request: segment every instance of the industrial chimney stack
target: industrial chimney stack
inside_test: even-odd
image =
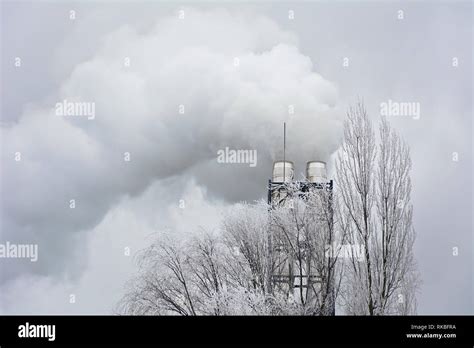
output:
[[[333,180],[328,180],[326,162],[315,160],[307,161],[305,179],[300,181],[295,180],[295,167],[293,162],[286,160],[286,125],[284,125],[283,159],[275,161],[273,165],[272,177],[268,183],[268,201],[271,211],[288,204],[292,205],[295,196],[305,199],[307,193],[316,190],[326,190],[332,196]],[[299,267],[295,260],[290,248],[287,244],[287,240],[280,234],[278,229],[270,226],[269,241],[268,245],[274,252],[272,258],[269,263],[275,265],[268,280],[270,288],[281,288],[296,300],[314,301],[315,297],[315,289],[320,286],[321,277],[315,271],[314,267],[309,267],[311,260],[305,258],[299,261],[304,263],[303,268]],[[305,245],[304,237],[300,238],[300,247],[304,249]],[[335,310],[334,302],[329,310],[334,316]],[[328,203],[332,212],[332,198]],[[301,268],[299,274],[294,273],[297,268]],[[303,255],[306,255],[306,250],[301,250]],[[315,205],[314,209],[319,209]]]
[[[327,182],[327,178],[326,163],[322,161],[308,161],[306,167],[306,177],[308,181],[308,182],[315,183],[323,183]]]
[[[273,165],[273,170],[272,181],[275,182],[288,183],[293,181],[294,177],[294,166],[293,162],[289,161],[276,161]]]

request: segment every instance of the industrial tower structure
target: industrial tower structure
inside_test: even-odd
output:
[[[282,236],[275,227],[270,224],[269,242],[272,258],[272,271],[270,285],[273,290],[285,293],[294,300],[298,302],[309,303],[315,299],[315,290],[325,282],[331,282],[331,290],[332,286],[333,279],[327,279],[323,280],[319,274],[315,273],[315,268],[311,264],[311,257],[302,256],[299,260],[295,260],[287,239]],[[330,223],[332,227],[332,198],[333,180],[327,180],[326,163],[321,161],[307,161],[305,179],[300,181],[294,181],[294,163],[286,160],[286,124],[284,130],[284,143],[283,160],[274,162],[272,177],[268,182],[268,201],[271,215],[276,208],[291,204],[295,195],[304,200],[308,193],[314,190],[325,190],[329,197],[327,202],[330,213]],[[301,256],[306,254],[305,246],[306,241],[299,240]],[[334,316],[335,312],[334,301],[330,301],[329,313]],[[331,293],[332,299],[335,294]]]

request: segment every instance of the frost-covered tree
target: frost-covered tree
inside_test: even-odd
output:
[[[362,256],[354,252],[346,263],[343,289],[341,302],[347,314],[368,315],[409,314],[416,311],[416,291],[418,280],[413,253],[415,234],[412,223],[413,211],[410,199],[411,186],[410,175],[411,163],[409,149],[385,119],[381,121],[379,129],[379,144],[377,148],[375,131],[363,104],[359,104],[348,111],[344,129],[344,141],[336,160],[337,183],[342,213],[341,227],[345,232],[348,241],[355,251],[360,246]]]
[[[340,268],[336,268],[337,250],[331,246],[336,239],[333,227],[329,220],[333,215],[329,208],[316,208],[328,204],[329,194],[322,189],[301,196],[296,192],[291,193],[293,203],[273,209],[261,201],[254,204],[237,204],[225,215],[220,231],[213,234],[204,232],[197,236],[187,239],[180,239],[162,236],[138,255],[140,273],[129,284],[129,288],[118,309],[119,313],[132,314],[227,315],[301,315],[330,315],[340,280]],[[272,285],[276,272],[278,250],[272,242],[283,241],[290,260],[289,286],[284,289]],[[303,294],[301,285],[299,294],[293,291],[295,277],[301,281],[305,275],[318,275],[318,282],[309,281]]]

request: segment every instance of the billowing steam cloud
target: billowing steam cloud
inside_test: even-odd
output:
[[[242,199],[242,193],[254,199],[254,187],[263,187],[271,169],[271,161],[280,156],[282,127],[283,121],[287,122],[289,143],[287,156],[296,162],[328,157],[338,145],[341,122],[336,87],[316,73],[312,61],[298,50],[296,38],[264,17],[217,11],[201,12],[186,8],[184,20],[176,16],[160,20],[150,32],[142,33],[127,25],[104,37],[102,46],[91,59],[77,65],[57,93],[40,106],[30,107],[14,125],[2,129],[3,144],[2,155],[2,239],[20,243],[39,243],[41,259],[33,266],[38,273],[62,271],[65,260],[79,260],[71,251],[81,252],[85,239],[83,231],[93,228],[121,197],[142,192],[154,181],[185,173],[195,176],[199,183],[209,187],[213,195],[230,200]],[[226,147],[258,150],[258,165],[254,168],[216,164],[217,151]],[[64,101],[94,103],[95,117],[58,116],[54,106]],[[21,161],[13,160],[17,152],[21,152]],[[69,265],[69,269],[81,268],[80,264]],[[70,200],[75,200],[75,209],[70,208]],[[236,181],[245,182],[237,189]],[[25,264],[31,270],[31,263]]]

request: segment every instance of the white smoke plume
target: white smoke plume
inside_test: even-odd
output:
[[[263,16],[219,10],[205,11],[185,9],[183,20],[178,14],[159,20],[152,30],[144,32],[131,26],[123,26],[103,37],[101,46],[91,58],[77,64],[56,93],[39,105],[28,106],[15,124],[2,127],[1,227],[3,232],[2,240],[39,244],[40,260],[34,265],[24,263],[28,269],[40,274],[62,272],[66,263],[70,269],[82,269],[80,254],[86,238],[84,232],[96,226],[110,209],[124,196],[133,196],[143,191],[154,181],[184,174],[194,176],[200,185],[207,186],[213,195],[230,201],[245,198],[254,199],[257,186],[264,192],[266,181],[271,171],[271,161],[281,157],[283,121],[287,122],[289,145],[286,157],[296,162],[326,158],[338,147],[342,115],[338,105],[337,88],[317,73],[311,60],[298,49],[297,38]],[[258,165],[254,167],[216,165],[217,150],[227,147],[238,149],[256,149],[258,154]],[[55,104],[65,101],[95,103],[95,119],[55,115]],[[4,277],[11,278],[20,265],[16,264],[4,272]],[[17,152],[21,152],[21,162],[13,160]],[[124,161],[124,153],[129,153],[131,161]],[[74,209],[69,209],[72,198],[76,205]]]

